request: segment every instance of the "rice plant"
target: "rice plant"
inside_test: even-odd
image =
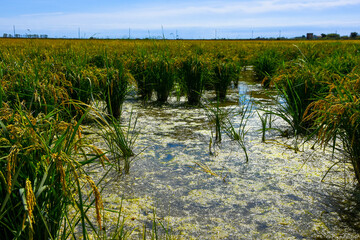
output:
[[[93,56],[89,59],[88,60],[88,64],[93,66],[97,68],[106,68],[106,67],[108,64],[107,54],[105,53],[103,54],[98,54]]]
[[[206,68],[205,70],[203,63],[197,58],[199,57],[189,57],[183,61],[181,65],[182,78],[184,83],[183,85],[187,94],[188,102],[191,105],[198,105],[200,102],[206,79]]]
[[[275,50],[265,50],[259,52],[253,61],[252,64],[254,67],[254,72],[255,70],[257,80],[262,82],[263,86],[265,87],[269,87],[270,85],[271,79],[272,77],[275,73],[281,62],[280,61],[279,57],[280,57]]]
[[[233,80],[237,78],[237,70],[235,67],[235,65],[225,60],[220,60],[222,61],[216,61],[216,62],[213,66],[213,72],[214,74],[211,82],[213,86],[216,93],[217,98],[221,101],[224,101],[226,96],[227,90]]]
[[[338,82],[333,84],[330,92],[327,96],[312,103],[308,108],[311,112],[305,117],[314,121],[315,129],[314,133],[316,133],[320,142],[325,146],[329,145],[336,149],[336,142],[337,140],[341,141],[345,155],[352,165],[357,180],[360,184],[360,147],[359,143],[360,135],[360,117],[359,72],[353,72]]]
[[[237,74],[236,64],[243,66],[253,65],[256,76],[266,88],[273,83],[279,92],[277,110],[266,110],[265,115],[258,112],[261,123],[262,141],[266,140],[265,132],[271,128],[271,114],[279,116],[290,125],[297,141],[298,134],[306,134],[310,137],[317,135],[319,142],[334,149],[340,146],[345,160],[350,162],[358,182],[360,182],[359,111],[359,47],[357,42],[298,42],[299,48],[293,48],[294,41],[241,42],[235,41],[176,41],[107,41],[39,40],[35,41],[0,39],[0,166],[0,227],[1,239],[59,239],[80,238],[87,239],[92,235],[96,238],[131,238],[125,223],[120,219],[113,234],[102,231],[103,224],[101,217],[102,205],[98,184],[91,180],[84,169],[88,165],[108,162],[110,168],[115,167],[119,172],[128,174],[133,160],[133,147],[137,137],[135,116],[125,125],[120,122],[122,103],[131,84],[137,87],[138,93],[143,100],[150,100],[155,90],[159,102],[166,102],[171,90],[175,89],[178,97],[186,93],[189,104],[199,105],[205,86],[215,88],[218,102],[207,106],[207,112],[216,144],[223,140],[225,133],[239,144],[249,162],[246,145],[247,123],[252,115],[251,104],[241,103],[239,113],[221,107],[219,102],[225,98],[230,78]],[[106,105],[109,117],[99,113],[96,119],[98,133],[106,145],[106,150],[93,146],[80,132],[90,106],[94,102]],[[152,239],[171,238],[170,229],[154,216],[152,228],[143,230],[143,237]],[[196,164],[205,172],[226,179],[203,164]],[[182,81],[176,82],[178,76]],[[240,120],[234,123],[233,118]],[[96,221],[91,219],[94,214]],[[212,144],[211,138],[209,152]]]
[[[1,196],[0,221],[0,231],[3,239],[57,239],[63,233],[71,234],[73,228],[77,226],[81,229],[82,234],[86,239],[87,233],[89,225],[96,234],[102,225],[101,215],[102,203],[100,194],[96,185],[84,171],[84,166],[99,160],[105,160],[102,154],[86,155],[86,149],[91,149],[98,154],[102,151],[92,145],[87,144],[82,137],[80,124],[83,119],[69,123],[56,121],[56,112],[52,112],[47,115],[40,114],[35,118],[20,105],[14,111],[5,104],[0,112],[1,138],[1,172],[0,192]],[[97,218],[98,229],[91,223],[86,215],[89,209],[88,204],[90,198],[83,196],[82,191],[85,183],[90,189],[94,197],[93,203]],[[71,206],[79,217],[69,226],[68,216],[67,212]]]
[[[239,122],[235,124],[229,119],[227,119],[226,130],[226,134],[233,140],[237,142],[243,151],[245,155],[246,162],[250,161],[249,160],[245,139],[246,135],[248,131],[247,127],[247,123],[249,119],[252,115],[252,108],[253,106],[251,102],[242,102],[244,103],[240,103],[240,107],[239,111],[234,115],[239,118]]]
[[[125,100],[127,94],[129,83],[132,81],[132,77],[119,60],[113,68],[107,68],[107,73],[106,82],[104,86],[103,92],[104,100],[105,100],[108,112],[113,117],[118,119],[121,115],[122,105]]]
[[[293,133],[301,134],[305,134],[309,132],[309,129],[312,125],[311,121],[304,119],[304,115],[309,105],[316,99],[324,94],[328,91],[327,78],[326,74],[321,69],[306,62],[302,64],[295,65],[292,63],[284,68],[274,80],[274,83],[278,91],[280,96],[277,110],[273,111],[273,113],[281,118],[291,126]]]
[[[137,138],[138,134],[135,130],[137,121],[137,117],[133,118],[132,113],[130,116],[129,122],[126,128],[121,124],[119,120],[113,117],[107,118],[100,115],[97,121],[99,129],[96,133],[102,138],[106,145],[108,152],[106,152],[110,155],[114,165],[118,172],[121,173],[129,174],[130,170],[131,159],[134,155],[132,148]]]
[[[154,77],[154,89],[157,95],[157,101],[160,103],[165,103],[167,100],[170,93],[173,88],[175,79],[175,74],[173,61],[171,61],[167,56],[163,56],[153,62],[154,64],[152,69]]]
[[[143,56],[138,56],[130,65],[130,71],[134,78],[137,84],[138,93],[140,97],[143,101],[151,100],[153,89],[154,84],[151,79],[149,75],[150,73],[150,67],[149,60]]]
[[[147,228],[145,224],[144,225],[142,231],[142,239],[148,239],[155,240],[162,239],[169,240],[182,239],[180,233],[179,235],[174,233],[173,232],[172,228],[164,221],[159,218],[156,213],[156,211],[154,208],[153,213],[151,225],[151,228]]]
[[[217,104],[211,103],[204,105],[204,110],[205,108],[209,121],[210,125],[212,129],[212,134],[213,132],[213,127],[215,130],[215,142],[213,143],[218,143],[222,141],[222,133],[225,127],[225,125],[232,111],[232,109],[228,110],[220,107],[220,102],[218,101],[215,103]]]
[[[93,97],[94,91],[93,92],[95,86],[94,86],[93,82],[96,82],[96,79],[92,78],[90,73],[93,69],[85,68],[81,68],[78,66],[70,64],[66,66],[65,75],[65,77],[68,82],[69,80],[71,84],[71,88],[67,88],[71,99],[78,100],[86,104],[90,104],[91,100],[93,100],[94,96]]]
[[[272,121],[271,116],[271,112],[266,111],[266,112],[262,114],[257,110],[256,111],[256,112],[261,122],[261,129],[258,130],[261,131],[262,137],[261,136],[262,142],[265,142],[266,140],[266,131],[272,129],[271,122]]]

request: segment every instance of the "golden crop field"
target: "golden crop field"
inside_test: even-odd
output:
[[[360,184],[360,40],[330,41],[309,41],[283,40],[279,41],[221,40],[114,40],[0,39],[0,123],[1,127],[0,148],[1,181],[0,232],[7,239],[60,239],[76,238],[75,230],[85,237],[91,231],[96,238],[106,238],[102,232],[104,211],[100,189],[86,169],[90,165],[111,165],[120,174],[131,174],[131,158],[136,154],[133,150],[136,138],[129,138],[121,119],[123,103],[131,97],[145,106],[167,104],[171,96],[184,99],[186,107],[203,107],[204,92],[213,91],[218,104],[226,101],[228,89],[237,86],[246,68],[251,68],[253,80],[267,90],[275,91],[282,100],[271,113],[287,123],[289,137],[315,138],[317,143],[334,149],[338,149],[337,140],[345,159],[350,165],[355,178]],[[229,122],[222,121],[219,107],[211,110],[215,126],[216,138],[210,140],[209,150],[213,141],[221,141],[221,133],[225,132],[237,140],[246,154],[245,130],[240,134],[231,130]],[[83,132],[83,127],[95,124],[106,147],[95,145]],[[90,208],[95,212],[95,223],[87,215]],[[114,235],[125,239],[127,235],[122,235],[120,226]],[[218,176],[204,165],[198,164],[206,172]],[[267,131],[266,122],[264,117],[263,132]]]

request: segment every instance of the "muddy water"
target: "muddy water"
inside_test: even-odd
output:
[[[151,228],[155,210],[156,218],[182,239],[304,239],[321,238],[358,239],[360,235],[343,220],[349,217],[355,203],[349,200],[355,191],[353,177],[348,165],[344,163],[336,165],[327,175],[323,182],[321,181],[327,170],[343,156],[336,151],[334,157],[331,151],[317,147],[313,151],[311,142],[299,145],[299,151],[294,152],[295,139],[281,137],[277,131],[266,132],[266,143],[261,142],[260,120],[255,111],[259,106],[254,104],[253,113],[249,118],[246,128],[248,132],[245,141],[249,157],[247,163],[243,151],[237,142],[233,141],[224,133],[222,142],[208,148],[213,129],[209,123],[208,114],[203,108],[189,108],[182,104],[185,100],[181,98],[180,102],[173,100],[169,105],[144,107],[140,102],[132,101],[126,102],[124,108],[124,123],[132,110],[138,117],[136,129],[140,132],[133,151],[138,154],[132,161],[130,175],[122,176],[112,173],[107,177],[103,195],[105,207],[119,210],[121,205],[122,214],[129,229],[138,228],[133,231],[131,236],[136,239],[144,226]],[[253,101],[266,104],[270,109],[272,99],[264,95],[260,86],[243,80],[239,86],[231,91],[228,103],[220,107],[233,113],[229,117],[237,128],[240,121],[239,115],[234,114],[239,108],[239,102]],[[106,216],[106,226],[109,232],[117,220],[117,215],[109,212]],[[286,124],[273,116],[272,127],[286,129]],[[95,168],[94,173],[100,176],[104,170]],[[210,100],[214,95],[210,92],[204,96]]]

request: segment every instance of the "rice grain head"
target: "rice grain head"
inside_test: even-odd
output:
[[[92,189],[94,193],[95,197],[95,203],[96,213],[97,221],[99,225],[99,228],[102,229],[101,218],[100,210],[103,209],[103,204],[99,190],[93,180],[88,176],[86,176],[86,178]]]
[[[27,178],[25,187],[26,195],[26,200],[28,215],[29,220],[31,228],[32,230],[32,224],[36,222],[35,221],[33,213],[34,208],[36,205],[36,199],[32,189],[32,185],[30,180],[28,179]]]
[[[8,191],[9,195],[11,193],[12,183],[12,176],[15,172],[15,168],[18,152],[20,151],[17,145],[13,145],[15,146],[12,146],[10,153],[7,157],[7,177]]]

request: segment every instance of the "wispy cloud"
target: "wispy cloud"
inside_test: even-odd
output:
[[[272,27],[283,26],[330,25],[334,24],[341,25],[351,25],[356,26],[360,24],[360,20],[357,14],[342,13],[341,11],[335,13],[327,13],[335,10],[352,6],[353,9],[360,9],[360,0],[318,0],[320,1],[308,0],[299,1],[293,0],[275,0],[237,1],[233,0],[229,1],[200,0],[189,3],[185,2],[175,3],[164,3],[160,5],[151,5],[137,8],[131,7],[116,8],[111,11],[95,12],[88,13],[85,6],[83,12],[74,13],[66,12],[54,12],[22,15],[5,18],[0,18],[0,27],[16,25],[25,29],[29,28],[34,29],[73,29],[79,27],[91,31],[108,30],[132,28],[133,29],[159,29],[161,25],[168,28],[215,27]],[[304,17],[305,10],[307,15]]]
[[[338,1],[334,0],[304,1],[289,1],[277,0],[268,1],[252,1],[248,2],[248,5],[244,8],[241,4],[232,7],[233,11],[237,9],[245,12],[252,13],[276,12],[285,11],[303,11],[307,9],[316,10],[325,10],[329,8],[349,6],[350,5],[360,5],[360,0],[352,0]]]
[[[260,1],[220,1],[216,2],[212,1],[196,3],[184,7],[168,6],[146,9],[145,15],[158,16],[166,16],[189,15],[208,13],[219,14],[225,14],[238,12],[239,13],[262,13],[269,12],[292,11],[302,11],[306,9],[311,9],[313,10],[318,9],[325,10],[329,8],[341,7],[355,5],[360,5],[360,0],[345,0],[341,1],[337,0],[321,0],[317,1],[309,0],[305,1],[287,0],[262,0]]]
[[[41,13],[27,14],[23,14],[18,17],[22,18],[31,18],[44,17],[59,16],[64,15],[64,12],[52,12],[50,13]]]

